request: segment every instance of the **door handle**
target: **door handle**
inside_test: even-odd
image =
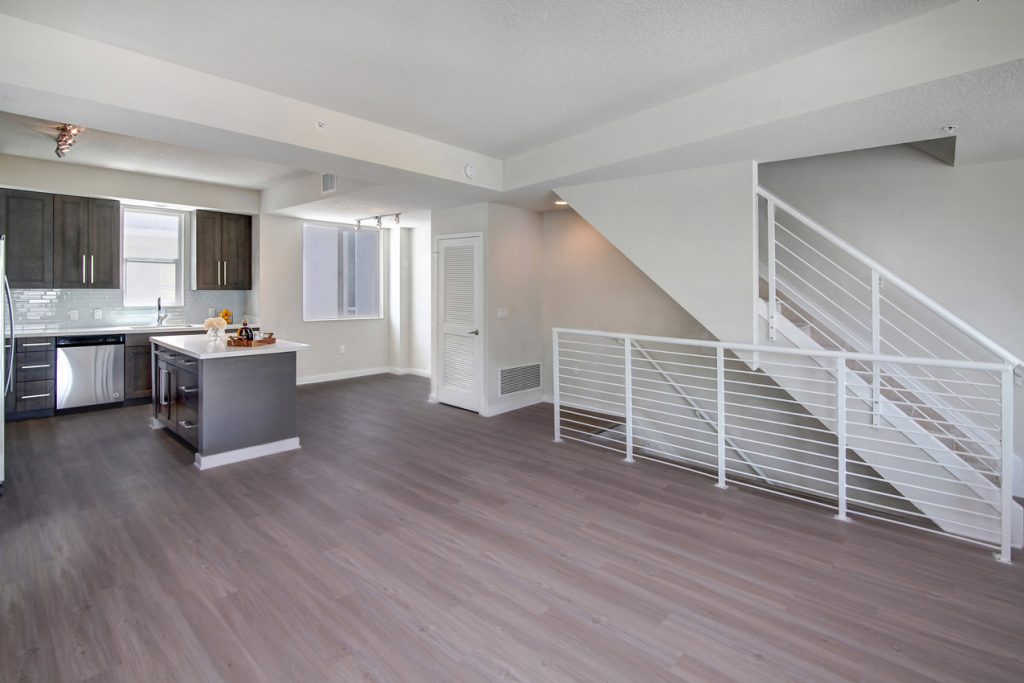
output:
[[[187,394],[198,392],[198,387],[191,387],[179,386],[178,388],[182,393]]]
[[[467,334],[472,335],[479,335],[479,331],[478,329],[474,329]]]

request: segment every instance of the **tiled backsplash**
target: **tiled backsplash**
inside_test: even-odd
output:
[[[124,307],[122,290],[57,289],[47,290],[26,290],[12,289],[15,327],[50,326],[60,324],[69,327],[98,327],[106,325],[136,325],[156,322],[156,307]],[[200,322],[208,317],[208,310],[213,308],[217,313],[226,307],[234,313],[236,321],[240,322],[245,313],[246,291],[196,291],[185,289],[185,306],[166,309],[168,323]],[[102,320],[94,319],[94,310],[102,310]],[[78,320],[71,320],[70,313],[78,310]]]

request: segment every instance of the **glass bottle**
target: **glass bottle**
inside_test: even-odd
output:
[[[248,321],[243,318],[243,323],[241,328],[239,330],[238,335],[241,339],[249,341],[253,341],[254,337],[253,331],[248,325]]]

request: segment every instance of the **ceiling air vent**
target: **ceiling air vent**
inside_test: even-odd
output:
[[[533,364],[510,368],[500,369],[500,396],[540,388],[541,384],[541,364]]]
[[[322,190],[322,194],[326,194],[334,192],[336,189],[336,175],[329,173],[322,173],[321,176]]]

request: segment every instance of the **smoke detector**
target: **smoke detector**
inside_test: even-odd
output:
[[[956,125],[947,125],[942,127],[942,132],[948,135],[952,135],[956,133],[958,126]]]

